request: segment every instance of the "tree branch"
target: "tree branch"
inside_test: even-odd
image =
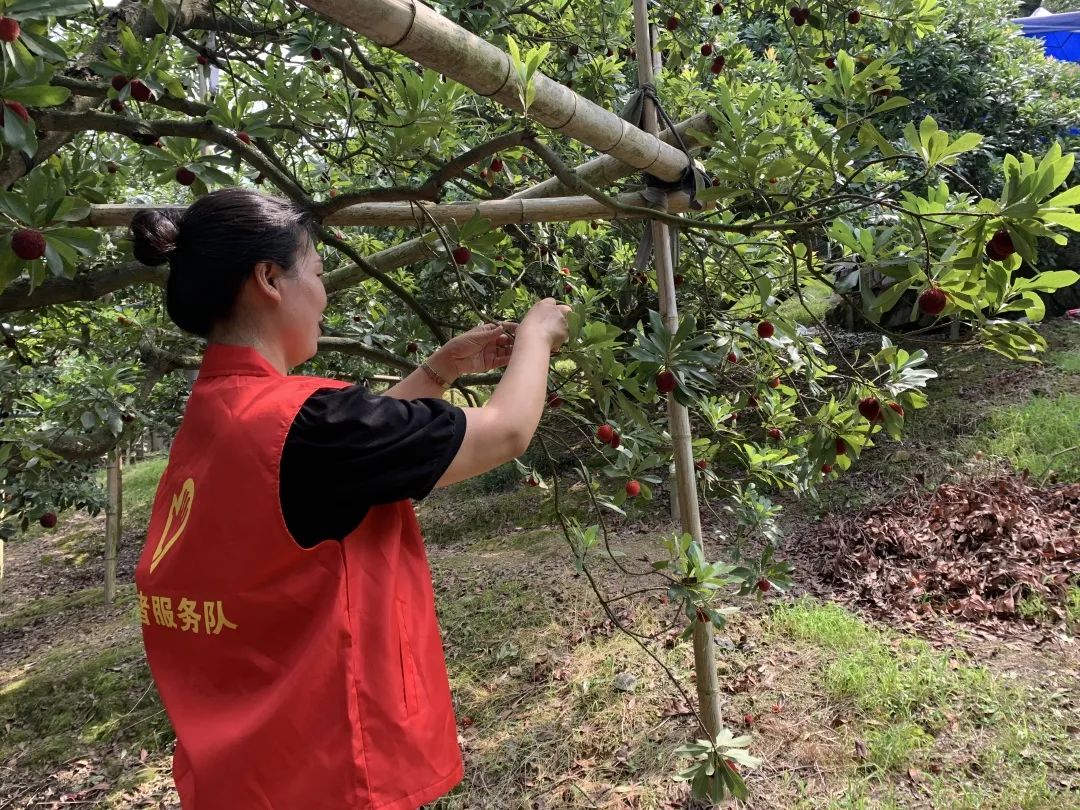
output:
[[[96,111],[76,112],[49,111],[42,110],[36,117],[37,126],[44,131],[75,132],[90,131],[111,132],[127,136],[138,142],[154,137],[175,136],[207,141],[228,148],[267,177],[293,200],[310,209],[312,205],[311,199],[292,177],[282,172],[258,150],[243,143],[231,132],[206,119],[199,121],[178,121],[167,119],[144,120],[119,116]]]
[[[130,262],[104,271],[77,275],[73,278],[50,277],[32,290],[29,279],[17,281],[8,286],[0,295],[0,314],[37,309],[48,306],[83,301],[93,301],[108,293],[141,283],[151,283],[164,286],[167,276],[167,269],[163,267],[149,267],[137,262]]]

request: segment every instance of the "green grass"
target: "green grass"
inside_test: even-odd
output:
[[[818,321],[823,321],[831,308],[835,305],[837,299],[829,293],[806,288],[803,292],[803,301],[794,295],[783,301],[776,310],[777,316],[782,319],[790,321],[806,326],[816,326]],[[805,300],[806,307],[802,306]]]
[[[123,505],[126,528],[139,527],[141,531],[149,521],[151,509],[158,484],[167,464],[167,458],[161,457],[146,460],[125,468],[123,476]]]
[[[1053,470],[1062,482],[1080,482],[1080,396],[1064,393],[1053,398],[1036,395],[1026,404],[992,409],[986,422],[974,439],[976,445],[990,454],[1008,459],[1018,469],[1029,469],[1038,480]]]
[[[21,627],[41,617],[61,615],[68,611],[103,604],[104,592],[102,587],[94,587],[68,593],[57,594],[24,603],[9,615],[0,617],[0,631],[6,631]],[[118,588],[118,596],[121,598],[133,592],[133,585],[123,585]]]
[[[0,760],[5,761],[17,756],[22,767],[58,764],[89,745],[103,742],[162,751],[170,741],[172,732],[150,681],[141,643],[135,642],[113,646],[88,647],[84,638],[72,642],[57,646],[37,661],[29,671],[0,688],[0,724],[6,731],[0,738]]]
[[[1080,351],[1060,351],[1051,353],[1047,361],[1056,368],[1068,374],[1080,375]]]
[[[790,638],[802,652],[802,673],[812,691],[820,689],[826,704],[848,720],[852,734],[866,745],[866,757],[850,789],[830,807],[884,806],[862,803],[880,787],[887,790],[889,775],[912,768],[923,771],[936,764],[941,776],[931,777],[933,806],[983,808],[1043,807],[1056,793],[1048,781],[1049,772],[1073,773],[1080,763],[1052,696],[1043,684],[1005,681],[983,667],[970,665],[963,656],[936,651],[924,642],[874,628],[835,604],[820,604],[807,598],[775,608],[769,620],[771,641]]]

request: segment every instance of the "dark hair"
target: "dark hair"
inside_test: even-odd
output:
[[[170,263],[166,289],[166,306],[169,317],[184,331],[206,338],[216,324],[231,318],[243,284],[259,261],[273,261],[291,273],[297,256],[312,237],[313,221],[309,213],[288,200],[242,189],[232,188],[213,192],[201,198],[181,213],[173,209],[139,211],[131,222],[134,256],[142,263],[153,266]]]

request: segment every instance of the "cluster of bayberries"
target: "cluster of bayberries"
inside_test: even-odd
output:
[[[789,14],[795,26],[804,26],[809,20],[811,11],[806,7],[793,6],[789,8]],[[861,20],[861,12],[857,9],[851,9],[847,15],[847,22],[851,25],[857,25]]]
[[[860,415],[872,422],[879,422],[883,421],[883,415],[881,403],[878,398],[870,396],[864,398],[859,401],[858,408]],[[894,401],[889,401],[886,405],[902,418],[905,414],[903,407],[898,403]],[[840,452],[841,445],[838,441],[837,448],[837,452]]]

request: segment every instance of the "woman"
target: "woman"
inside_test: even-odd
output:
[[[315,355],[326,298],[308,216],[290,202],[234,188],[203,196],[181,215],[142,211],[132,223],[135,257],[150,265],[170,263],[165,305],[178,327],[209,341],[153,505],[146,546],[136,569],[144,643],[152,674],[177,737],[172,771],[184,810],[340,810],[344,808],[412,809],[446,793],[461,780],[463,772],[428,563],[411,500],[495,468],[526,450],[543,411],[549,358],[567,340],[566,308],[547,298],[533,307],[521,322],[479,327],[446,343],[426,364],[380,397],[344,382],[287,373]],[[508,368],[484,408],[459,408],[441,399],[442,392],[463,371],[481,371],[504,365]]]

